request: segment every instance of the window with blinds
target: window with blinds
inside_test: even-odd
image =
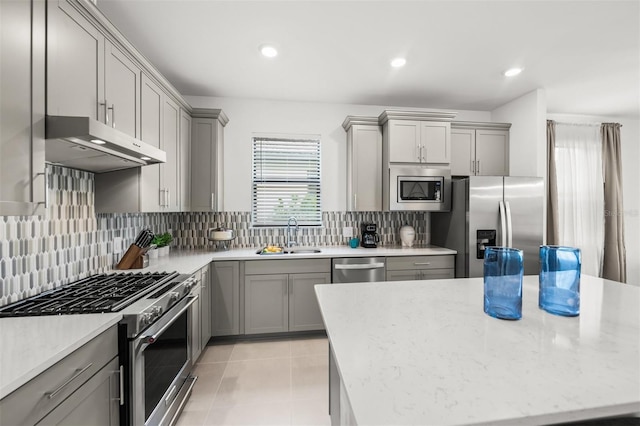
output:
[[[254,137],[253,142],[252,212],[252,226],[286,226],[289,218],[295,217],[299,225],[318,226],[322,225],[321,208],[320,137],[296,138]]]

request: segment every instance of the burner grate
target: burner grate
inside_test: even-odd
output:
[[[104,274],[92,276],[14,303],[0,308],[0,317],[34,316],[49,315],[99,313],[116,312],[124,308],[164,283],[178,275],[177,273],[164,273]]]

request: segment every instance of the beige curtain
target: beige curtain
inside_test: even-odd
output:
[[[556,123],[552,120],[547,120],[547,221],[546,240],[548,245],[555,245],[559,244],[558,213],[558,203],[557,180],[555,156],[555,127]]]
[[[601,128],[601,134],[603,146],[602,152],[604,175],[604,213],[605,217],[603,278],[626,283],[626,252],[624,240],[624,227],[621,158],[620,131],[621,124],[617,123],[602,123]]]

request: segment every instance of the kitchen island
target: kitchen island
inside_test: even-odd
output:
[[[640,288],[584,275],[581,282],[581,314],[577,317],[559,317],[538,309],[538,276],[526,276],[523,290],[523,318],[518,321],[506,321],[487,316],[483,311],[483,278],[332,285],[317,285],[316,290],[330,343],[330,408],[333,424],[385,425],[456,425],[469,424],[540,425],[621,415],[640,412]]]

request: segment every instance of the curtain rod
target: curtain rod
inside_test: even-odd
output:
[[[580,126],[584,126],[599,127],[605,123],[577,123],[565,122],[553,120],[556,124],[567,125]],[[623,127],[622,123],[621,125],[620,123],[620,127]]]

